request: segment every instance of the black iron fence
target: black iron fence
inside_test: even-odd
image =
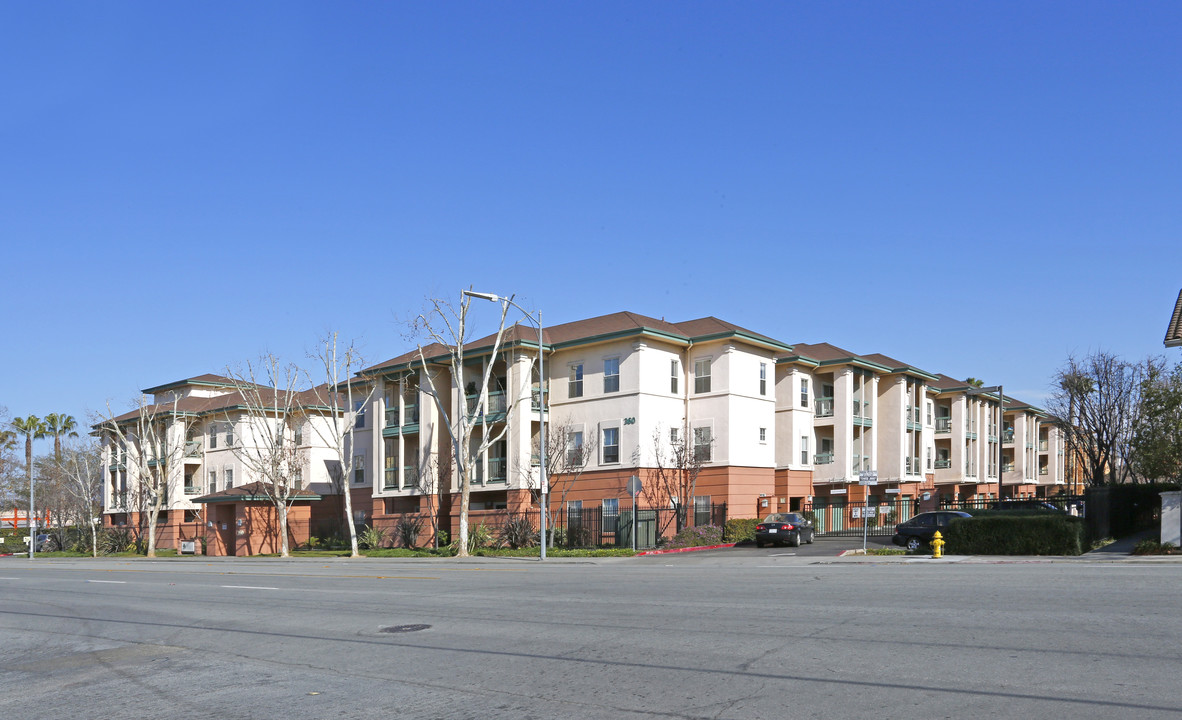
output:
[[[1083,516],[1086,505],[1084,495],[1055,495],[1046,497],[1004,498],[1000,500],[996,498],[978,498],[954,501],[941,501],[939,505],[940,509],[969,511],[974,510],[985,510],[998,508],[1023,509],[1029,508],[1035,510],[1049,505],[1074,515]]]
[[[802,505],[801,513],[813,521],[816,534],[834,537],[875,536],[888,536],[894,534],[896,524],[906,521],[918,512],[915,501],[910,498],[889,498],[872,502],[839,500],[827,501],[820,500]]]

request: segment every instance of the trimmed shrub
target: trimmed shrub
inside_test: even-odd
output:
[[[358,545],[362,548],[374,550],[384,547],[386,539],[386,531],[382,529],[371,526],[366,526],[358,536]]]
[[[393,541],[397,544],[404,548],[411,549],[416,547],[423,525],[423,521],[421,517],[404,515],[399,517],[394,526],[393,531]]]
[[[726,542],[731,542],[735,543],[755,540],[755,528],[759,521],[758,519],[742,519],[736,518],[727,520],[724,527],[723,537]]]
[[[723,529],[713,525],[705,525],[685,529],[675,535],[665,547],[669,549],[718,545],[722,543]]]
[[[991,513],[953,521],[944,534],[946,553],[965,555],[1080,555],[1086,549],[1086,526],[1081,519],[1057,513],[1020,514],[1014,513]]]
[[[1138,543],[1133,550],[1133,555],[1176,555],[1181,553],[1178,547],[1171,543],[1161,543],[1156,540],[1146,539]]]
[[[534,530],[531,518],[526,513],[511,513],[499,531],[501,544],[513,549],[521,548],[534,545],[539,534]]]

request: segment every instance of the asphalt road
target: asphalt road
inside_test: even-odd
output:
[[[855,563],[782,554],[771,548],[576,562],[500,560],[299,560],[232,559],[134,560],[0,560],[0,715],[27,718],[371,718],[631,718],[979,718],[1182,717],[1182,615],[1178,611],[1182,564],[1142,565],[1097,562]]]

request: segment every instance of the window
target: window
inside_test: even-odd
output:
[[[184,510],[184,522],[189,523],[195,522],[199,522],[200,518],[200,511],[196,510]]]
[[[605,533],[613,533],[617,532],[619,511],[618,506],[618,498],[602,499],[602,531]]]
[[[680,370],[679,361],[674,358],[671,362],[670,389],[671,393],[676,394],[679,392],[679,382]]]
[[[302,423],[297,423],[294,428],[294,441],[297,446],[303,445],[302,430]]]
[[[356,455],[353,460],[354,465],[353,470],[355,484],[363,484],[365,481],[365,455]]]
[[[568,386],[568,397],[573,398],[583,397],[583,364],[579,364],[571,365]]]
[[[680,441],[679,428],[675,427],[670,429],[670,443],[673,445],[677,445]]]
[[[603,389],[604,393],[619,392],[619,358],[610,358],[604,360],[604,366]]]
[[[695,360],[694,370],[695,374],[695,393],[707,393],[711,391],[711,377],[710,358]]]
[[[366,426],[366,413],[364,400],[355,401],[354,407],[355,419],[355,429],[364,429]]]
[[[233,468],[225,468],[224,471],[225,488],[228,489],[233,488],[234,478]]]
[[[703,427],[697,427],[693,429],[693,441],[694,459],[703,462],[710,462],[712,458],[712,429],[708,426]]]
[[[211,424],[208,429],[209,443],[209,449],[217,449],[217,439],[218,435],[217,428],[216,424]]]
[[[698,527],[711,524],[711,496],[695,496],[693,500],[694,506],[694,525]]]
[[[208,484],[209,482],[208,492],[212,494],[217,492],[217,473],[216,469],[210,469],[208,472]]]
[[[809,436],[802,436],[800,446],[801,459],[800,461],[802,465],[809,465]]]
[[[766,443],[767,438],[766,427],[761,427],[758,429],[759,441],[761,443]]]
[[[566,460],[569,468],[576,468],[583,465],[583,453],[584,437],[582,431],[569,431],[567,439]]]
[[[226,447],[233,447],[234,443],[234,428],[232,423],[227,423],[225,429],[224,438]]]
[[[809,408],[809,402],[808,379],[801,379],[800,384],[800,407]]]
[[[619,428],[613,427],[603,429],[603,464],[619,463]]]
[[[933,405],[931,401],[928,401],[926,405],[927,409],[926,418],[926,424],[930,426],[933,424]]]
[[[767,393],[767,363],[760,363],[759,368],[759,394],[764,397]]]
[[[931,470],[932,468],[932,449],[930,446],[926,448],[926,469]],[[930,418],[930,403],[929,405],[929,420]]]

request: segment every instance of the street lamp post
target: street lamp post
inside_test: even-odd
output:
[[[527,318],[537,326],[537,343],[539,378],[539,421],[540,425],[539,456],[540,500],[540,558],[543,562],[546,558],[547,538],[548,494],[548,480],[546,472],[546,430],[545,421],[546,401],[544,363],[542,313],[538,309],[536,319],[527,311],[508,297],[501,296],[491,293],[482,293],[464,289],[461,293],[465,296],[511,305],[519,310]]]

